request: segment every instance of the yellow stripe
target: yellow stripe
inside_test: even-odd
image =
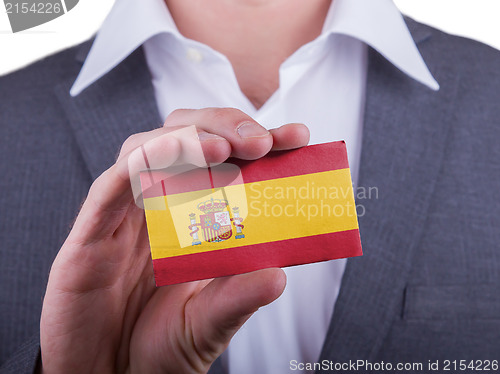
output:
[[[153,259],[169,257],[215,250],[342,231],[358,228],[354,199],[349,168],[331,171],[250,183],[243,185],[226,187],[215,191],[209,190],[185,193],[163,197],[145,199],[146,216]],[[205,214],[196,207],[202,202],[212,199],[225,199],[229,201],[231,217],[235,214],[231,208],[238,207],[240,216],[244,218],[243,239],[235,239],[235,226],[232,226],[233,234],[230,239],[216,243],[204,241],[203,230],[199,225],[198,234],[202,245],[193,245],[189,227],[191,223],[189,214],[194,213],[196,222],[200,224],[200,214]]]

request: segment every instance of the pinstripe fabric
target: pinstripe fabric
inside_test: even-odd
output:
[[[147,70],[141,50],[134,54],[116,70],[75,99],[70,99],[68,92],[82,64],[74,58],[78,48],[68,50],[0,79],[0,151],[3,159],[0,165],[0,204],[1,208],[0,227],[1,258],[0,265],[0,365],[9,358],[24,341],[37,332],[43,296],[51,264],[64,240],[93,180],[113,163],[122,143],[130,134],[151,129],[160,124]],[[136,95],[144,100],[139,106],[136,101]],[[29,349],[25,354],[35,357]],[[23,347],[37,347],[32,344]]]

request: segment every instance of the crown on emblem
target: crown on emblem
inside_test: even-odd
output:
[[[219,212],[223,210],[227,207],[228,203],[226,200],[219,199],[215,199],[211,198],[210,200],[205,201],[198,204],[197,208],[206,214],[209,213],[215,212]]]

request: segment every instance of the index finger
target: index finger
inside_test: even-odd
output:
[[[88,195],[74,224],[70,237],[71,239],[82,243],[91,242],[105,238],[113,234],[123,219],[134,199],[131,186],[131,180],[130,167],[137,167],[136,172],[138,173],[143,160],[142,146],[132,151],[128,157],[122,157],[111,167],[95,180],[90,189]],[[152,152],[149,158],[154,161],[154,157],[161,157],[162,163],[166,166],[171,165],[178,159],[181,149],[178,139],[172,136],[162,136],[154,143],[159,152]]]

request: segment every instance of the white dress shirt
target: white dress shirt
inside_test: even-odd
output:
[[[178,108],[234,107],[243,111],[267,128],[273,128],[289,122],[303,122],[309,126],[312,144],[342,139],[346,141],[353,182],[356,187],[361,147],[367,63],[367,45],[371,46],[407,75],[435,90],[439,87],[427,68],[414,43],[401,15],[391,0],[336,0],[332,3],[320,36],[300,48],[282,64],[279,70],[279,88],[258,111],[241,91],[230,63],[224,55],[201,43],[183,37],[179,32],[163,0],[118,0],[102,27],[71,91],[71,95],[76,95],[111,70],[139,46],[143,45],[161,118]],[[235,336],[223,357],[223,362],[229,373],[242,374],[289,373],[291,360],[302,362],[314,362],[318,360],[340,287],[346,259],[286,268],[287,285],[283,294],[278,300],[256,312]]]

